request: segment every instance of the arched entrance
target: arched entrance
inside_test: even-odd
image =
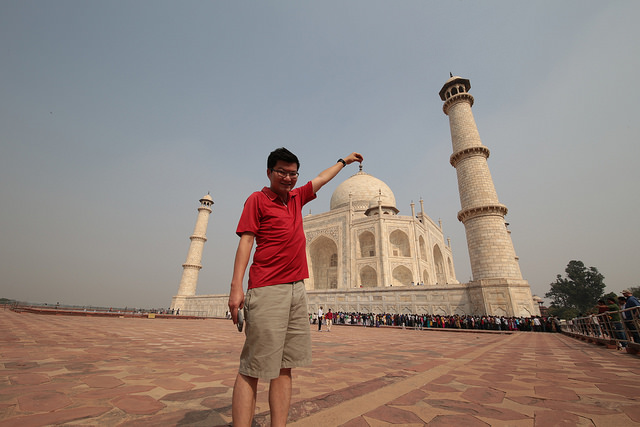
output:
[[[309,252],[311,267],[313,274],[313,289],[319,290],[322,289],[335,289],[338,287],[337,278],[337,246],[335,242],[327,237],[322,236],[315,239],[309,247]]]

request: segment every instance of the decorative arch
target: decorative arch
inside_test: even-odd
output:
[[[420,236],[419,238],[420,258],[425,261],[427,261],[427,249],[425,241],[423,236]]]
[[[422,273],[422,280],[424,284],[428,284],[430,283],[429,279],[429,274],[427,269],[424,269]]]
[[[436,315],[444,316],[447,315],[447,312],[443,307],[439,306],[433,309],[433,314]]]
[[[369,288],[378,287],[377,273],[375,269],[369,266],[364,266],[360,271],[360,286]]]
[[[395,230],[389,235],[390,251],[390,255],[396,257],[410,257],[411,255],[409,239],[406,233],[400,230]]]
[[[433,254],[436,273],[436,282],[439,284],[446,284],[446,278],[444,261],[441,250],[437,244],[433,247]]]
[[[374,257],[376,254],[376,249],[375,238],[374,234],[369,231],[365,231],[358,236],[360,247],[360,253],[361,257]]]
[[[451,277],[455,278],[454,273],[453,265],[451,257],[447,257],[447,262],[449,274]]]
[[[326,236],[321,236],[312,242],[309,248],[309,255],[313,277],[313,289],[337,289],[338,285],[337,276],[337,246],[335,242]]]
[[[392,274],[393,286],[409,286],[413,280],[412,272],[405,266],[401,265],[394,268]]]
[[[507,312],[503,306],[499,306],[494,308],[493,313],[494,316],[507,316]]]
[[[526,317],[530,317],[533,315],[527,306],[523,305],[520,305],[520,316],[522,316],[522,313],[527,313],[523,316]]]
[[[454,313],[455,314],[462,316],[467,314],[464,310],[463,308],[458,306],[455,310]]]

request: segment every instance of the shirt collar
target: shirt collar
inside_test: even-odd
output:
[[[275,201],[279,198],[278,194],[276,193],[268,187],[265,186],[262,190],[262,191],[270,200]],[[292,192],[289,192],[289,197],[295,197],[298,193],[290,191]]]

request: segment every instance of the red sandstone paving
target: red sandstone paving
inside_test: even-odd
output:
[[[640,358],[555,334],[462,334],[445,332],[335,326],[330,334],[313,332],[313,367],[295,369],[290,424],[299,425],[381,426],[386,425],[474,426],[487,425],[541,426],[564,425],[640,425]],[[0,316],[0,426],[34,426],[69,424],[110,426],[227,425],[230,421],[231,394],[244,337],[226,320],[131,319],[54,316],[22,314],[1,310]],[[268,386],[260,382],[255,426],[268,425]]]
[[[500,404],[504,399],[505,393],[506,392],[490,388],[477,387],[473,387],[466,390],[466,391],[460,395],[465,399],[472,402],[482,404]]]
[[[80,407],[82,408],[65,409],[53,412],[43,413],[13,417],[5,420],[0,420],[0,426],[7,427],[36,427],[54,425],[58,425],[71,422],[76,420],[91,419],[96,419],[111,409],[108,407]]]
[[[96,400],[109,399],[123,395],[139,393],[144,393],[153,390],[154,386],[140,385],[136,386],[132,385],[130,386],[124,386],[115,388],[103,389],[86,389],[90,391],[79,391],[73,398],[80,399]]]
[[[85,377],[82,381],[90,387],[95,388],[114,388],[120,386],[124,384],[124,382],[115,377],[109,376],[95,376]]]
[[[572,390],[566,388],[553,386],[544,386],[535,386],[534,388],[537,396],[552,400],[563,401],[578,401],[579,399],[578,395]]]
[[[68,396],[60,392],[44,391],[35,392],[24,395],[18,397],[18,404],[21,411],[26,412],[50,412],[69,406],[72,402]]]
[[[161,378],[163,379],[154,380],[153,383],[167,390],[189,390],[195,387],[195,385],[189,382],[174,378]]]
[[[428,392],[441,393],[455,392],[459,391],[459,389],[454,387],[446,386],[439,385],[432,382],[421,387],[420,390],[423,390]]]
[[[535,420],[534,427],[556,427],[565,426],[569,427],[578,426],[589,426],[593,425],[590,421],[577,415],[568,412],[560,411],[536,411],[535,416]]]
[[[482,421],[475,417],[466,415],[459,416],[457,415],[454,416],[450,415],[439,415],[430,422],[428,424],[429,427],[457,427],[461,426],[470,427],[486,427],[491,425]]]
[[[370,427],[370,425],[362,416],[355,418],[339,426],[340,427]]]
[[[635,422],[640,423],[640,405],[635,405],[633,406],[624,406],[622,407],[622,411],[629,416],[629,418]]]
[[[392,406],[384,405],[364,414],[365,417],[371,418],[394,424],[424,424],[424,421],[414,413]]]
[[[111,401],[118,408],[129,414],[143,415],[150,414],[154,414],[163,409],[166,405],[149,396],[139,395],[124,395],[116,398]]]
[[[400,397],[388,403],[391,405],[405,406],[409,406],[413,405],[427,397],[427,393],[424,392],[418,389],[411,391]]]

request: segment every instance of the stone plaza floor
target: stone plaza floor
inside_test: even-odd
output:
[[[421,331],[334,325],[331,332],[318,333],[312,325],[314,363],[311,367],[294,369],[293,394],[289,425],[296,426],[489,426],[615,426],[640,425],[640,358],[580,341],[558,334],[536,333],[468,333],[433,330]],[[214,426],[230,424],[231,395],[244,336],[227,320],[137,319],[40,315],[0,310],[0,426],[37,426],[52,425],[93,426]],[[267,385],[260,382],[255,425],[269,425]]]

